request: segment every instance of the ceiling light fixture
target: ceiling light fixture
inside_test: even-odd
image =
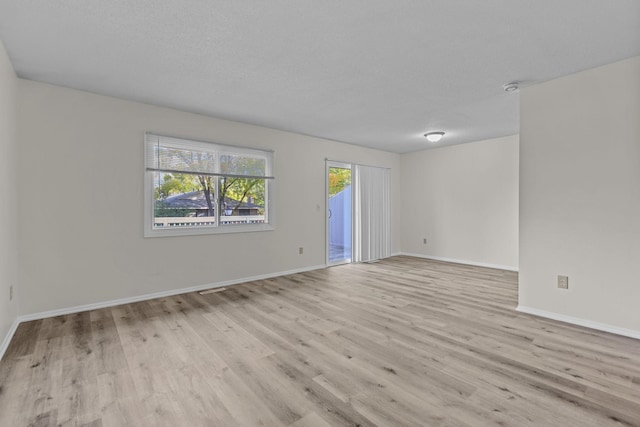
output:
[[[518,91],[519,87],[519,82],[515,81],[511,82],[510,82],[503,85],[503,90],[508,93],[510,93]]]
[[[424,134],[424,135],[429,142],[435,143],[441,140],[445,133],[443,132],[431,132]]]

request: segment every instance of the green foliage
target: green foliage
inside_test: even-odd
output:
[[[253,179],[226,177],[221,178],[220,190],[220,200],[223,201],[225,197],[235,200],[239,202],[235,209],[235,210],[239,209],[241,203],[248,202],[250,196],[253,200],[253,203],[260,206],[264,206],[265,190],[265,179]]]
[[[344,190],[347,186],[351,185],[351,170],[342,168],[334,167],[329,167],[329,196],[332,197]]]
[[[188,174],[167,173],[163,175],[163,181],[161,185],[155,189],[155,200],[163,200],[171,196],[201,190],[201,186],[197,176]]]
[[[265,180],[260,178],[253,179],[249,178],[226,177],[222,177],[220,181],[220,192],[219,199],[222,203],[226,197],[239,202],[235,209],[238,210],[241,203],[248,202],[250,196],[253,200],[253,204],[265,206]],[[266,164],[264,158],[260,158],[238,155],[221,155],[221,169],[223,173],[237,174],[259,176],[264,176]]]

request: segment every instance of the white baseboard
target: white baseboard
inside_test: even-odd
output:
[[[441,257],[434,256],[421,254],[402,252],[396,255],[401,255],[421,258],[461,264],[491,268],[519,272],[518,267],[509,266],[494,264],[479,262],[464,260]]]
[[[143,301],[210,289],[228,286],[248,282],[316,270],[325,268],[325,265],[318,265],[303,268],[261,275],[231,280],[166,291],[113,300],[65,308],[19,316],[17,320],[17,323],[76,313]]]
[[[640,339],[640,331],[623,328],[583,319],[537,309],[520,305],[517,306],[516,311],[533,315],[572,324],[619,335],[637,339]]]
[[[17,317],[13,322],[11,326],[0,347],[0,359],[1,361],[5,353],[8,348],[9,344],[15,333],[17,329],[20,322],[20,321]]]

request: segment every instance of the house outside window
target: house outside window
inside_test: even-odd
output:
[[[269,197],[273,190],[272,163],[273,153],[268,151],[145,133],[145,237],[263,231],[273,229],[273,211]]]

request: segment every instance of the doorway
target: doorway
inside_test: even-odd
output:
[[[327,265],[333,265],[350,263],[352,259],[352,220],[353,216],[352,211],[352,164],[327,161]]]

